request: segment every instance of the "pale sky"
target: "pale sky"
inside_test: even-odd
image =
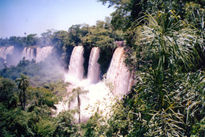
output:
[[[24,31],[28,34],[33,33],[42,34],[40,33],[44,32],[49,29],[62,30],[67,30],[72,25],[85,23],[90,25],[94,25],[97,20],[103,20],[115,10],[112,8],[108,8],[101,3],[96,0],[0,0],[0,37],[19,36],[24,36]]]

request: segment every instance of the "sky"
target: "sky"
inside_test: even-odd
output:
[[[42,32],[46,32],[48,29],[61,30],[68,30],[69,27],[76,24],[81,24],[85,23],[90,25],[94,25],[97,20],[103,20],[115,10],[113,8],[109,8],[96,0],[0,0],[0,37],[19,36],[25,36],[24,32],[25,33],[30,34],[36,34],[40,35]]]

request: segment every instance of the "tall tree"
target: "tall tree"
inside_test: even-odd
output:
[[[177,14],[181,16],[183,18],[185,18],[186,13],[185,8],[184,9],[186,3],[192,2],[197,3],[203,5],[205,5],[205,1],[203,0],[185,0],[187,1],[179,0],[98,0],[104,4],[108,3],[109,7],[113,6],[117,9],[112,13],[112,23],[115,28],[115,29],[119,29],[126,30],[133,25],[139,24],[139,19],[143,18],[143,16],[147,14],[154,13],[158,12],[159,10],[164,12],[168,12],[171,10],[175,10]]]
[[[23,110],[25,110],[26,102],[26,89],[28,88],[29,84],[29,82],[28,77],[22,74],[20,78],[16,79],[16,81],[18,85],[18,89],[20,90],[19,97],[20,102]]]
[[[120,29],[126,32],[128,43],[132,51],[127,58],[127,63],[131,62],[131,65],[135,71],[135,77],[136,83],[129,95],[122,100],[122,106],[117,106],[117,111],[114,111],[109,124],[110,128],[107,134],[111,136],[158,136],[162,137],[167,136],[204,136],[204,122],[205,118],[204,91],[204,67],[203,63],[204,55],[204,4],[201,4],[202,1],[188,0],[189,1],[175,0],[117,0],[99,0],[104,3],[109,3],[109,6],[115,6],[116,9],[112,15],[112,23],[115,29]]]

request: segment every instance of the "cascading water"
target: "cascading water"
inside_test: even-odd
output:
[[[14,46],[10,46],[6,47],[0,47],[0,58],[3,58],[5,61],[7,57],[7,55],[9,55],[13,54],[14,50]]]
[[[52,52],[53,48],[52,46],[47,46],[45,47],[41,47],[43,48],[37,47],[36,50],[36,61],[37,63],[42,61],[46,59]]]
[[[106,75],[105,81],[100,81],[100,66],[98,62],[100,55],[100,49],[97,47],[92,48],[89,59],[88,72],[87,79],[83,79],[84,71],[84,65],[83,67],[84,60],[83,53],[84,55],[84,50],[83,46],[77,46],[73,49],[70,60],[68,73],[66,74],[65,81],[71,83],[68,88],[67,94],[64,98],[63,101],[56,105],[57,109],[57,114],[65,110],[78,108],[80,113],[76,117],[80,123],[81,122],[85,121],[91,117],[96,111],[106,113],[110,111],[112,105],[115,101],[114,100],[115,96],[121,96],[127,94],[131,85],[132,80],[130,71],[129,71],[124,62],[125,57],[124,56],[124,47],[118,47],[115,51],[112,58],[110,66]],[[29,60],[36,59],[36,62],[40,62],[44,60],[52,51],[53,47],[48,46],[43,48],[35,47],[26,47],[20,55],[20,57],[24,57]],[[13,54],[14,50],[13,45],[8,47],[0,47],[0,58],[6,59],[8,55]],[[74,89],[78,89],[80,93],[74,98],[71,103],[69,99],[72,95]],[[109,82],[112,88],[109,88]],[[80,89],[77,88],[80,87]]]
[[[98,60],[100,56],[100,49],[98,47],[94,47],[94,49],[93,47],[90,54],[89,63],[88,70],[88,74],[87,78],[91,84],[92,82],[93,84],[98,82],[100,79],[100,66],[98,62]]]
[[[65,75],[65,81],[71,83],[68,88],[67,92],[67,96],[64,97],[63,101],[56,105],[57,109],[57,114],[63,111],[75,109],[79,109],[79,114],[75,115],[76,121],[83,122],[87,120],[96,112],[101,112],[102,115],[106,116],[110,112],[111,108],[115,101],[115,96],[120,97],[123,95],[127,94],[131,81],[131,73],[127,68],[124,62],[125,57],[124,56],[124,47],[118,47],[115,51],[113,55],[111,63],[106,76],[106,81],[100,81],[99,77],[100,73],[100,64],[99,66],[98,61],[100,54],[100,49],[96,47],[92,48],[90,55],[89,61],[88,74],[87,79],[83,79],[83,74],[84,70],[83,65],[83,51],[84,51],[82,46],[76,46],[73,50],[70,61],[69,69],[68,74]],[[113,85],[112,93],[107,85],[107,81]],[[69,97],[72,97],[75,90],[75,96],[71,102]],[[76,91],[78,94],[76,96]]]
[[[25,47],[22,52],[22,57],[24,57],[26,59],[28,55],[27,54],[27,47]]]
[[[53,47],[51,46],[48,46],[44,47],[25,47],[23,50],[22,55],[22,59],[24,56],[26,60],[30,60],[31,61],[32,59],[36,60],[37,63],[42,61],[46,59],[46,57],[52,53]]]
[[[124,62],[125,57],[124,56],[124,48],[122,47],[118,47],[115,51],[112,58],[111,63],[106,76],[106,79],[109,84],[111,84],[111,89],[114,95],[119,96],[121,96],[127,94],[129,89],[131,78],[131,74],[127,67],[126,66]]]
[[[25,47],[23,50],[22,55],[22,59],[24,56],[26,60],[30,60],[31,61],[33,59],[35,59],[35,52],[34,54],[35,50],[36,49],[29,47]]]
[[[66,77],[66,80],[65,81],[73,83],[78,82],[78,81],[83,79],[84,72],[84,68],[83,64],[84,62],[84,58],[83,56],[84,50],[83,46],[78,46],[74,47],[74,48],[72,52],[69,68],[68,73]]]
[[[52,53],[53,49],[53,47],[51,46],[41,47],[43,48],[37,47],[26,47],[21,51],[13,46],[9,46],[5,47],[0,47],[0,59],[1,57],[5,61],[8,66],[13,65],[17,65],[21,59],[23,59],[24,56],[26,60],[30,60],[30,61],[34,59],[37,63],[43,61]]]

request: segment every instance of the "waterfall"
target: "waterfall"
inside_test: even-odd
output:
[[[84,62],[84,58],[83,56],[84,50],[83,46],[78,46],[74,47],[74,48],[71,55],[70,63],[68,68],[69,68],[68,72],[68,76],[66,77],[66,81],[72,82],[76,83],[74,82],[78,82],[78,81],[83,79],[84,72],[84,68],[83,64]]]
[[[30,60],[30,61],[34,59],[37,63],[42,61],[46,59],[52,52],[53,51],[53,47],[51,46],[41,47],[43,48],[37,47],[26,47],[22,50],[24,51],[19,51],[19,49],[14,47],[15,46],[8,46],[6,47],[0,47],[0,58],[4,59],[6,63],[8,66],[13,65],[17,65],[19,61],[25,57],[26,60]]]
[[[71,56],[69,68],[68,72],[65,76],[65,81],[70,83],[67,89],[67,95],[63,97],[63,101],[56,105],[57,109],[56,114],[62,111],[80,109],[78,114],[75,115],[76,122],[83,122],[88,120],[91,116],[97,112],[106,117],[109,117],[109,113],[112,109],[112,105],[114,105],[116,96],[121,97],[126,94],[127,94],[130,89],[132,80],[131,72],[129,71],[124,62],[125,57],[124,52],[124,47],[118,47],[115,51],[112,58],[111,63],[106,76],[106,79],[101,81],[99,77],[100,73],[100,66],[98,62],[100,55],[100,49],[97,47],[92,48],[89,59],[88,72],[87,79],[83,79],[83,75],[84,69],[83,65],[84,59],[83,54],[84,50],[82,46],[78,46],[73,49]],[[76,93],[73,91],[77,91],[82,94],[79,94],[76,98]],[[108,86],[109,82],[113,87],[112,89]],[[72,98],[72,102],[71,99],[69,99]]]
[[[100,56],[100,49],[97,47],[93,47],[95,48],[92,48],[89,59],[88,74],[87,78],[90,82],[91,83],[97,83],[100,79],[100,66],[98,62],[98,60]]]
[[[31,61],[33,59],[35,59],[35,48],[31,47],[33,48],[29,47],[25,47],[23,50],[22,55],[22,59],[24,56],[26,60],[30,60]]]
[[[22,59],[24,56],[26,60],[30,60],[31,61],[33,59],[35,59],[37,63],[42,61],[46,59],[52,52],[53,48],[52,46],[47,46],[45,47],[25,47],[23,50],[22,55]]]
[[[0,58],[3,58],[5,61],[7,59],[7,55],[9,55],[13,54],[14,50],[14,46],[9,46],[7,47],[0,47]]]
[[[111,89],[114,95],[119,96],[121,96],[127,94],[129,89],[130,89],[131,77],[131,73],[126,66],[124,62],[125,57],[124,54],[124,48],[122,47],[118,47],[115,51],[112,58],[110,66],[107,73],[106,78],[107,82],[111,84]]]
[[[37,47],[36,50],[36,61],[37,63],[42,61],[46,59],[52,52],[53,48],[52,46],[47,46],[45,47],[41,47],[43,48]]]

